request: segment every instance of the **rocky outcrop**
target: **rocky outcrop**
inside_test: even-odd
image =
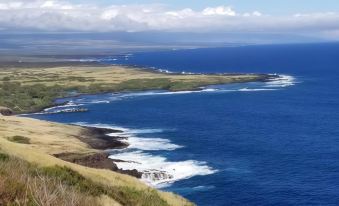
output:
[[[1,107],[0,105],[0,115],[7,116],[13,115],[15,113],[10,109],[5,107]]]
[[[117,130],[104,128],[84,127],[84,129],[80,135],[75,138],[77,138],[81,141],[89,145],[91,148],[96,149],[102,150],[111,149],[121,149],[125,148],[129,146],[126,142],[120,140],[127,139],[124,137],[114,136],[110,136],[106,134],[113,133],[121,133],[121,131]]]
[[[145,170],[147,171],[143,171],[142,176],[143,179],[146,179],[152,182],[157,181],[166,180],[170,180],[174,178],[173,175],[169,174],[165,171],[155,170]]]
[[[81,165],[88,167],[102,169],[106,169],[114,171],[120,173],[129,175],[137,178],[141,178],[142,177],[142,173],[134,169],[135,170],[123,170],[118,168],[116,164],[112,160],[108,158],[109,154],[105,153],[86,154],[66,153],[63,153],[59,154],[55,154],[54,156],[65,161]]]

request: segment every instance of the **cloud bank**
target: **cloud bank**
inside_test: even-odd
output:
[[[332,12],[324,13],[300,14],[281,16],[275,16],[267,14],[263,14],[259,11],[251,11],[244,13],[239,13],[235,9],[228,6],[209,7],[199,11],[188,8],[180,10],[171,10],[163,5],[122,5],[100,6],[88,4],[73,4],[67,1],[49,0],[22,0],[16,1],[0,0],[0,31],[32,31],[55,32],[104,32],[125,31],[129,32],[150,31],[177,32],[255,32],[278,33],[301,33],[313,35],[323,36],[334,39],[339,37],[339,13]]]

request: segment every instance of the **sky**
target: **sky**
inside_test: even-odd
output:
[[[201,9],[208,7],[214,7],[222,5],[228,5],[233,7],[240,11],[244,12],[252,10],[258,10],[266,13],[283,15],[284,14],[290,14],[304,12],[318,12],[339,11],[339,0],[169,0],[138,0],[140,1],[132,0],[95,0],[96,4],[106,5],[115,4],[162,4],[167,5],[171,8],[176,9],[184,8]],[[89,0],[72,0],[72,2],[79,3],[89,3],[94,2]]]
[[[339,0],[229,0],[173,0],[169,1],[159,0],[98,0],[94,1],[84,0],[0,0],[0,32],[84,32],[154,32],[211,33],[236,33],[249,34],[253,33],[307,36],[327,40],[339,40]]]

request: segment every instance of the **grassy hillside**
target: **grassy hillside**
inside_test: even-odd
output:
[[[174,91],[199,89],[199,87],[214,84],[219,84],[240,82],[257,81],[267,78],[267,75],[252,75],[246,74],[240,75],[192,75],[170,74],[158,73],[144,70],[120,67],[116,66],[96,67],[83,67],[62,67],[29,69],[17,68],[0,69],[0,106],[8,107],[19,113],[34,111],[39,110],[45,107],[52,105],[55,98],[67,96],[70,92],[89,93],[132,91],[157,89],[161,89]]]
[[[0,116],[0,200],[8,203],[14,203],[17,197],[19,202],[26,201],[30,201],[34,203],[41,195],[40,186],[46,184],[44,199],[38,201],[45,201],[50,198],[55,201],[52,205],[60,205],[64,199],[73,198],[75,203],[70,205],[82,205],[82,197],[86,197],[89,203],[96,202],[94,205],[113,205],[131,205],[159,206],[166,205],[193,205],[190,202],[174,194],[160,191],[148,187],[137,179],[133,177],[113,172],[109,170],[90,168],[64,161],[53,156],[55,154],[72,151],[76,152],[89,153],[98,152],[78,140],[75,136],[80,134],[82,128],[78,127],[19,117],[8,117]],[[67,198],[68,194],[73,194]]]

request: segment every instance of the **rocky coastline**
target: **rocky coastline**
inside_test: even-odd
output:
[[[123,162],[123,160],[109,158],[110,153],[103,151],[110,149],[123,149],[129,146],[126,142],[120,140],[126,139],[125,137],[113,136],[106,135],[113,133],[121,133],[122,131],[118,130],[105,128],[87,127],[83,126],[84,129],[80,135],[75,138],[89,145],[92,149],[96,149],[101,151],[101,152],[89,154],[65,153],[55,154],[54,156],[65,161],[71,162],[77,164],[88,167],[102,169],[106,169],[123,174],[129,175],[140,179],[142,177],[143,173],[136,170],[127,170],[119,169],[115,162]]]

